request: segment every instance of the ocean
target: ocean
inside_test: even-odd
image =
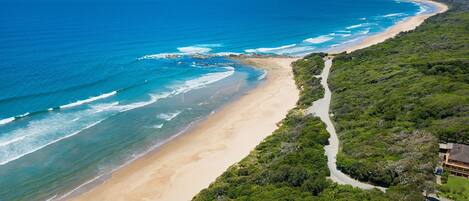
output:
[[[225,1],[207,0],[139,0],[99,1],[5,0],[0,2],[0,200],[36,200],[59,199],[76,194],[106,179],[113,171],[152,150],[190,128],[226,104],[249,92],[263,81],[265,72],[223,56],[243,54],[269,54],[299,56],[354,43],[370,35],[383,31],[397,22],[415,14],[429,12],[434,8],[421,3],[387,0],[337,0],[333,1],[305,0],[229,0]]]

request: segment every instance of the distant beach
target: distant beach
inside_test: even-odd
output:
[[[190,200],[194,195],[214,181],[226,168],[240,160],[250,152],[255,146],[276,129],[276,125],[286,114],[288,110],[294,107],[298,97],[298,91],[294,83],[290,66],[297,58],[266,57],[268,58],[242,58],[243,62],[263,69],[267,70],[266,82],[239,99],[229,104],[198,125],[194,129],[164,145],[157,151],[146,156],[119,170],[108,180],[103,184],[73,199],[74,200],[142,200],[146,199],[161,200]],[[331,49],[329,53],[349,52],[376,44],[394,36],[403,31],[408,31],[414,29],[430,16],[447,10],[446,5],[430,1],[418,1],[431,4],[437,8],[435,12],[422,14],[408,18],[383,32],[368,37],[354,44],[341,46],[335,49]]]
[[[369,36],[363,39],[350,44],[346,44],[338,47],[329,49],[327,52],[331,53],[350,52],[380,43],[399,34],[401,32],[409,31],[414,29],[422,23],[428,18],[436,14],[445,12],[448,8],[446,5],[438,2],[423,0],[412,0],[415,2],[429,4],[435,8],[435,11],[430,13],[425,13],[410,17],[402,21],[387,29],[386,31]]]

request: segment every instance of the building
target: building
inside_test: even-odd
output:
[[[442,159],[442,163],[445,170],[454,175],[461,176],[469,178],[469,145],[450,143],[445,144],[440,144],[440,158]]]

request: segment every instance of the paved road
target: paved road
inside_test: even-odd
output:
[[[330,118],[329,112],[331,99],[331,92],[328,86],[327,80],[329,75],[330,69],[332,65],[332,58],[328,58],[325,62],[325,67],[319,77],[322,78],[321,84],[325,90],[325,94],[323,98],[316,101],[313,104],[310,108],[309,107],[307,112],[319,117],[326,125],[326,129],[330,134],[329,145],[325,146],[325,150],[328,160],[328,166],[331,175],[330,179],[337,183],[342,184],[347,184],[363,189],[370,189],[377,188],[382,191],[386,191],[386,188],[381,187],[361,182],[352,178],[338,170],[336,164],[336,156],[339,150],[339,140],[336,133],[335,129]]]

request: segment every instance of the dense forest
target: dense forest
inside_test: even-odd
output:
[[[231,167],[207,188],[194,197],[195,201],[222,200],[352,200],[423,200],[422,189],[432,190],[434,185],[432,172],[437,160],[438,141],[462,142],[467,143],[469,139],[469,101],[468,97],[469,91],[469,16],[465,0],[455,0],[447,3],[452,6],[450,11],[431,18],[416,30],[402,34],[381,44],[348,54],[342,53],[335,57],[329,83],[333,92],[332,111],[341,142],[341,150],[338,156],[338,167],[355,178],[389,187],[385,194],[378,190],[363,190],[346,185],[338,185],[327,179],[329,173],[324,147],[328,142],[328,134],[323,123],[317,118],[305,114],[305,109],[322,96],[324,91],[315,75],[320,74],[324,66],[323,58],[326,54],[312,54],[292,64],[296,84],[300,90],[300,98],[296,108],[292,109],[276,131],[255,148],[246,158]]]
[[[348,54],[343,53],[335,57],[329,82],[332,92],[332,111],[336,128],[341,142],[341,148],[337,164],[339,169],[355,178],[384,186],[401,185],[417,187],[421,190],[432,189],[433,179],[432,172],[437,162],[438,152],[438,142],[455,142],[469,144],[469,24],[468,1],[450,1],[450,11],[433,17],[413,31],[404,33],[383,43]]]

